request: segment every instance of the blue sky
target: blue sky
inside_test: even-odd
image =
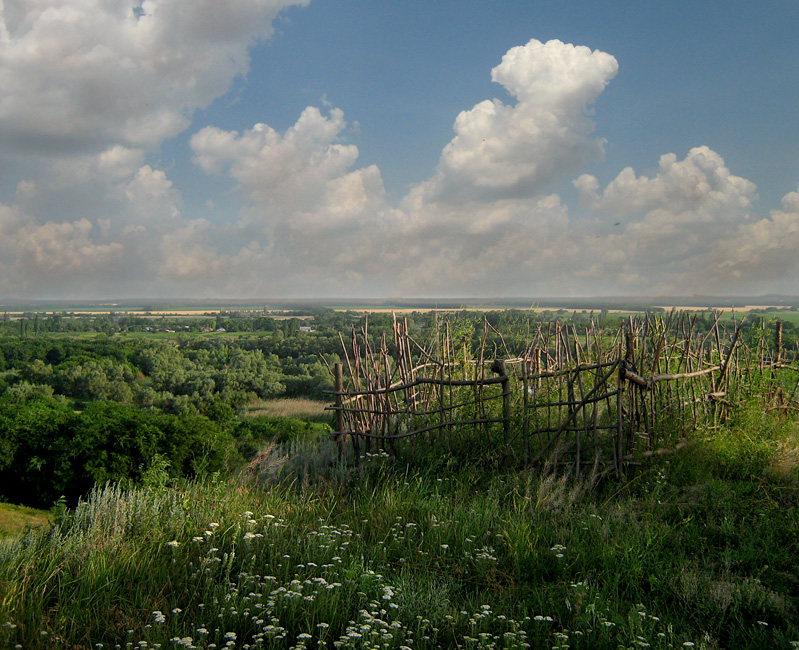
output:
[[[521,296],[799,293],[799,44],[799,4],[792,2],[631,2],[252,0],[220,3],[209,0],[4,0],[0,5],[0,259],[0,298]]]

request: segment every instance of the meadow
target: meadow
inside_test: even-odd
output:
[[[299,397],[293,398],[279,398],[267,400],[255,400],[246,406],[246,415],[250,417],[261,415],[283,418],[299,418],[303,420],[319,422],[329,422],[331,418],[330,412],[326,410],[329,404],[315,400]]]
[[[154,469],[139,486],[98,485],[75,509],[51,512],[51,527],[17,535],[0,546],[0,646],[12,648],[534,648],[799,648],[799,423],[749,405],[720,429],[690,432],[687,446],[630,470],[622,479],[595,477],[576,480],[563,473],[497,467],[478,457],[456,461],[434,448],[414,456],[367,454],[357,466],[340,461],[334,444],[324,438],[270,445],[245,471],[174,481]]]
[[[8,538],[31,529],[49,526],[49,518],[46,512],[32,508],[5,503],[0,503],[0,539]]]

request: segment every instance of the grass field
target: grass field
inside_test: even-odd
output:
[[[49,526],[49,514],[43,511],[4,503],[0,503],[0,539],[17,535],[29,529],[46,528]]]
[[[392,650],[445,648],[497,650],[527,648],[605,650],[644,648],[760,649],[799,648],[799,424],[749,407],[723,427],[688,433],[688,446],[631,470],[622,480],[580,480],[544,472],[456,462],[439,448],[420,450],[409,465],[379,452],[363,458],[358,468],[339,463],[335,445],[322,439],[264,451],[262,466],[295,468],[283,483],[258,481],[253,473],[132,489],[110,486],[99,488],[47,534],[33,532],[0,546],[0,647],[49,648],[368,648]]]
[[[247,408],[247,416],[265,415],[273,417],[296,418],[317,421],[329,421],[332,417],[331,412],[324,410],[330,403],[304,398],[284,398],[280,399],[258,400],[251,403]]]

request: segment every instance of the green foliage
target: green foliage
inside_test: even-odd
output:
[[[28,399],[17,399],[13,397],[0,400],[0,439],[4,453],[4,459],[0,464],[0,484],[3,498],[13,502],[36,506],[48,506],[61,494],[65,493],[67,485],[72,478],[70,454],[69,431],[74,427],[77,417],[73,410],[64,403],[43,395],[33,395]]]
[[[706,446],[700,439],[693,448],[655,463],[630,480],[596,485],[528,471],[483,473],[475,468],[448,474],[409,470],[383,454],[370,455],[341,483],[330,471],[322,478],[267,484],[210,476],[168,487],[166,460],[156,458],[143,488],[99,487],[49,533],[33,533],[0,550],[0,581],[6,595],[0,603],[0,644],[45,648],[56,635],[68,646],[212,646],[317,647],[319,641],[342,648],[487,648],[564,647],[588,649],[703,647],[707,649],[786,647],[799,640],[797,536],[799,495],[796,482],[770,480],[767,468],[747,481],[714,478],[715,468],[689,482],[681,468],[703,464],[696,452]],[[293,453],[309,461],[311,446]]]
[[[141,478],[141,483],[143,487],[155,490],[161,490],[165,489],[170,478],[169,470],[170,462],[166,457],[161,454],[156,453],[150,461],[146,468],[140,468]]]
[[[169,471],[171,476],[187,476],[216,471],[243,460],[232,435],[233,424],[221,425],[201,415],[172,415],[143,411],[135,407],[111,402],[93,402],[78,414],[65,403],[43,395],[34,395],[26,399],[0,398],[0,498],[46,508],[63,494],[71,504],[97,484],[129,480],[135,482],[153,474],[153,464],[159,457],[168,463],[158,471]]]
[[[279,446],[284,444],[297,443],[303,444],[308,441],[312,444],[316,444],[319,440],[328,438],[329,426],[323,423],[311,422],[294,418],[260,416],[237,421],[233,429],[233,434],[241,454],[248,459],[254,458],[264,447],[267,441]]]
[[[761,479],[771,465],[775,462],[779,449],[779,444],[796,426],[795,422],[787,420],[777,413],[767,414],[756,402],[740,407],[724,425],[706,433],[706,440],[700,445],[691,446],[693,463],[683,463],[688,466],[681,470],[688,472],[693,480],[700,478],[744,481]]]

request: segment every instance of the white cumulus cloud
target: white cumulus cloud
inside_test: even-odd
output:
[[[207,126],[191,138],[196,163],[207,173],[227,173],[252,202],[239,227],[250,239],[236,258],[249,267],[286,271],[282,287],[293,286],[299,290],[347,292],[395,292],[425,294],[491,292],[499,283],[510,293],[538,290],[554,268],[561,269],[565,250],[570,248],[568,210],[559,197],[546,192],[553,182],[577,170],[586,158],[602,155],[602,142],[591,137],[594,126],[587,109],[618,70],[616,60],[608,54],[555,41],[534,41],[509,51],[491,77],[505,87],[516,102],[507,106],[497,99],[484,101],[455,118],[455,138],[444,148],[435,176],[413,188],[396,209],[386,204],[380,171],[374,166],[357,169],[358,148],[344,143],[346,124],[342,111],[333,107],[326,116],[313,106],[305,109],[295,125],[282,134],[262,123],[242,133]]]
[[[616,251],[615,259],[602,270],[605,278],[620,290],[646,294],[657,293],[680,294],[699,291],[695,283],[701,281],[701,291],[721,290],[733,277],[712,286],[711,277],[717,274],[709,262],[736,239],[735,232],[746,228],[758,190],[753,183],[732,173],[721,156],[706,146],[692,148],[681,161],[672,153],[661,156],[657,174],[651,178],[636,174],[632,168],[626,168],[600,193],[597,178],[583,174],[574,183],[581,195],[582,203],[619,225],[601,239],[602,244]]]
[[[286,6],[307,4],[308,0],[238,0],[234,3],[198,0],[0,0],[0,164],[6,181],[17,186],[12,198],[0,196],[3,224],[1,292],[7,295],[47,296],[64,292],[73,295],[147,295],[171,290],[174,278],[201,278],[191,292],[203,289],[200,271],[220,272],[207,222],[181,215],[182,198],[165,171],[145,162],[148,154],[157,153],[164,140],[186,130],[195,111],[227,93],[236,77],[248,73],[252,44],[271,35],[273,18]],[[189,261],[206,253],[206,264]]]
[[[280,285],[284,290],[291,286],[298,290],[314,284],[318,288],[341,271],[343,249],[347,258],[362,241],[378,236],[380,218],[387,209],[381,174],[375,165],[353,170],[358,157],[357,147],[338,142],[347,125],[341,110],[333,108],[326,117],[317,107],[307,107],[296,123],[282,134],[262,123],[242,133],[226,131],[208,126],[191,137],[195,163],[208,173],[224,173],[230,176],[249,200],[251,205],[243,214],[236,233],[241,249],[232,262],[247,270],[248,281],[252,281],[253,269],[258,267],[269,279],[280,273],[289,278]]]
[[[498,99],[485,100],[458,115],[454,125],[456,136],[443,150],[436,175],[424,189],[431,200],[483,199],[490,200],[511,196],[530,196],[540,192],[562,175],[576,172],[587,158],[603,156],[603,141],[590,137],[595,127],[586,111],[618,71],[617,59],[607,53],[554,40],[544,43],[534,39],[525,45],[512,48],[492,71],[492,80],[502,85],[516,100],[516,104],[506,104]]]
[[[153,150],[165,139],[186,129],[192,112],[227,92],[234,78],[247,71],[252,40],[270,35],[272,20],[281,9],[292,4],[306,4],[308,0],[238,0],[233,5],[210,0],[146,0],[142,2],[111,0],[7,0],[0,7],[0,113],[0,145],[28,153],[71,155],[82,152],[103,150],[115,144]]]
[[[334,108],[325,117],[317,107],[307,107],[296,122],[283,136],[265,124],[258,124],[241,134],[207,126],[192,137],[191,147],[195,154],[195,162],[208,173],[227,171],[239,184],[251,201],[261,207],[266,221],[294,220],[315,215],[314,225],[324,226],[325,217],[337,224],[342,220],[362,213],[374,205],[374,200],[382,198],[383,191],[379,173],[375,167],[349,172],[359,156],[357,147],[337,142],[346,125],[342,111]]]
[[[204,215],[188,214],[180,189],[154,155],[166,139],[186,130],[195,111],[225,94],[236,77],[247,73],[251,44],[269,35],[273,18],[285,6],[306,4],[307,0],[143,0],[4,0],[0,0],[0,158],[9,197],[0,196],[0,294],[25,296],[226,295],[512,295],[721,292],[759,291],[763,284],[796,292],[790,280],[799,274],[799,192],[790,192],[766,218],[752,214],[758,191],[753,183],[733,173],[719,153],[701,145],[680,158],[672,153],[661,156],[654,176],[625,168],[603,188],[596,176],[581,173],[584,163],[603,159],[605,142],[595,135],[591,107],[619,69],[612,55],[555,40],[544,43],[534,39],[508,51],[490,75],[509,97],[486,99],[454,116],[454,136],[441,152],[435,173],[413,186],[395,206],[388,203],[379,167],[359,164],[359,149],[348,141],[351,130],[340,108],[308,106],[285,132],[260,122],[247,129],[197,128],[188,145],[199,173],[227,178],[243,205],[236,218],[213,219],[223,195],[207,200]],[[556,188],[573,179],[572,196],[554,194]]]
[[[706,282],[712,286],[722,288],[733,282],[743,292],[758,292],[765,281],[773,292],[796,294],[796,279],[799,275],[799,192],[794,191],[783,196],[781,209],[770,211],[769,217],[742,223],[713,251],[706,264],[703,273]]]
[[[18,209],[0,204],[0,267],[3,277],[0,287],[17,295],[35,294],[44,291],[76,290],[81,284],[94,284],[96,270],[111,265],[124,247],[115,243],[98,243],[93,237],[94,226],[86,219],[63,223],[48,221],[40,225],[31,217]]]

